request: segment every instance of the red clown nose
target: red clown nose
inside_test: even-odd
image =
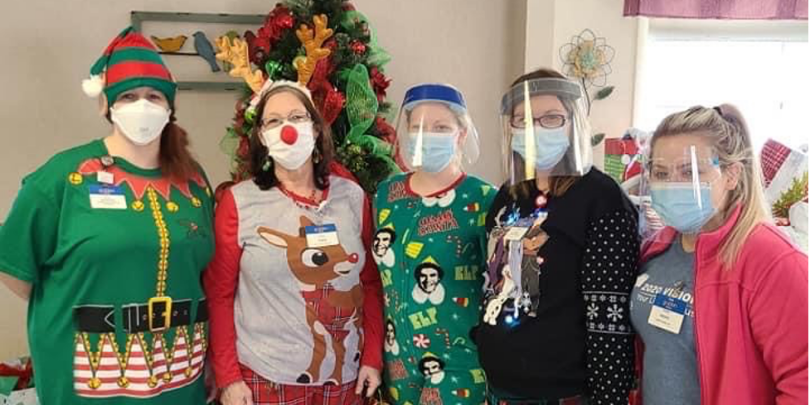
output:
[[[296,143],[298,136],[297,130],[293,127],[288,125],[282,128],[280,137],[283,142],[289,145],[292,145]]]

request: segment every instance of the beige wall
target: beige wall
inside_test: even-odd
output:
[[[611,64],[613,73],[608,76],[608,84],[616,87],[609,99],[594,103],[590,119],[595,131],[606,133],[608,137],[620,137],[632,123],[636,62],[637,38],[639,19],[622,17],[624,0],[528,0],[527,15],[527,46],[525,52],[525,68],[529,70],[542,66],[551,66],[559,70],[562,65],[559,53],[561,47],[586,28],[590,29],[598,36],[606,38],[608,44],[614,48],[615,56]],[[594,150],[594,160],[601,168],[603,157],[603,144]]]
[[[0,219],[5,217],[17,192],[20,179],[45,161],[55,152],[105,135],[110,130],[104,120],[97,116],[95,103],[84,97],[79,84],[111,37],[129,23],[129,10],[243,13],[266,13],[274,2],[259,0],[202,0],[188,1],[150,0],[115,2],[100,0],[69,1],[59,0],[29,0],[22,2],[4,2],[0,23],[0,54],[4,56],[0,85],[3,92],[0,102]],[[394,56],[386,71],[393,80],[388,99],[398,105],[407,86],[424,81],[451,82],[464,92],[481,137],[483,154],[479,162],[469,171],[495,182],[500,176],[498,146],[497,107],[501,93],[509,81],[523,70],[526,2],[522,1],[458,0],[355,0],[358,10],[366,14],[377,30],[379,42]],[[181,92],[177,100],[179,122],[190,132],[194,151],[215,184],[227,178],[227,159],[219,152],[218,143],[232,116],[235,98],[232,93],[207,93]],[[0,287],[0,360],[26,352],[25,333],[25,304]],[[71,316],[67,307],[64,316]]]

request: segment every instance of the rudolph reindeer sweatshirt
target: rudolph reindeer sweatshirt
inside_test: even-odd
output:
[[[352,180],[333,174],[320,204],[286,193],[277,187],[262,191],[252,180],[241,181],[225,192],[217,207],[215,218],[216,248],[214,258],[204,276],[204,284],[210,308],[212,362],[218,387],[223,387],[241,379],[240,364],[273,383],[299,385],[322,385],[328,382],[343,384],[355,380],[361,364],[382,369],[382,314],[381,281],[373,260],[368,258],[373,226],[368,199],[363,190]]]

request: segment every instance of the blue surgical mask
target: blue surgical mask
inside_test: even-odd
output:
[[[549,129],[539,127],[534,129],[535,148],[536,150],[534,163],[536,168],[542,171],[546,171],[552,169],[563,157],[568,150],[570,145],[570,141],[566,131],[566,127],[564,126],[559,128]],[[526,158],[525,129],[512,129],[512,150],[519,154],[525,160]]]
[[[658,183],[650,185],[650,190],[652,201],[652,207],[661,218],[665,224],[674,228],[684,234],[697,234],[701,229],[712,217],[716,211],[711,199],[711,189],[709,183],[701,183],[697,191],[692,182],[673,182],[671,183]]]
[[[438,173],[445,169],[451,162],[456,155],[457,136],[445,133],[438,133],[424,132],[421,134],[422,144],[422,164],[416,169],[431,173]],[[418,133],[410,133],[406,153],[407,153],[406,160],[413,165],[416,148],[416,141],[419,137]]]

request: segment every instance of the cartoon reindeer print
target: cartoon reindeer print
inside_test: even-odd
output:
[[[328,385],[338,385],[342,383],[342,368],[346,352],[345,341],[350,332],[346,327],[351,322],[357,329],[359,338],[357,350],[358,354],[362,345],[362,336],[359,332],[361,327],[363,295],[362,288],[359,283],[347,291],[335,290],[330,281],[349,274],[360,259],[357,253],[347,253],[341,244],[315,248],[308,247],[303,227],[315,225],[307,218],[301,215],[299,235],[290,235],[261,226],[256,230],[262,238],[273,246],[286,250],[287,261],[290,270],[301,286],[300,292],[306,304],[306,318],[314,343],[311,361],[308,367],[297,379],[298,383],[306,384],[319,381],[321,365],[327,353],[326,334],[331,335],[331,344],[335,357],[335,365],[331,374],[323,384]]]

